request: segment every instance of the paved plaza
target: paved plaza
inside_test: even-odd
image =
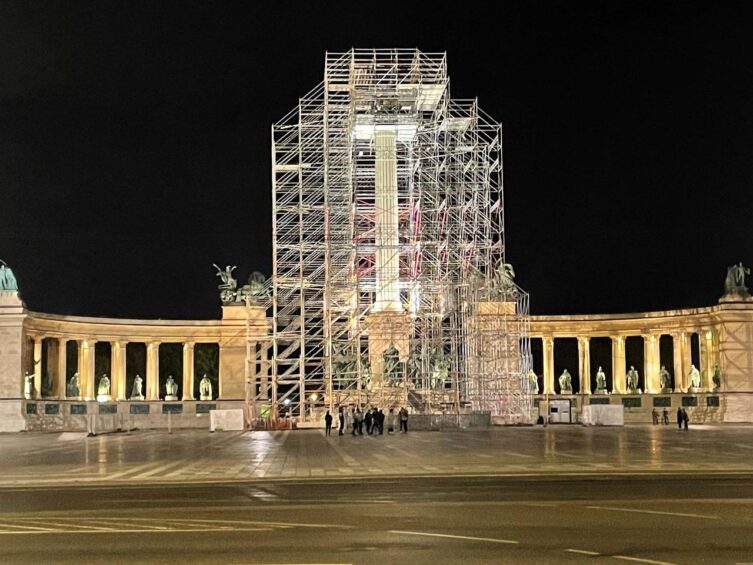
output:
[[[426,432],[377,436],[325,436],[322,430],[234,432],[176,431],[170,434],[162,430],[138,431],[100,435],[23,433],[0,435],[0,487],[69,484],[150,484],[241,481],[250,480],[348,478],[363,476],[498,475],[564,475],[753,473],[753,425],[700,425],[683,432],[672,426],[632,426],[621,428],[587,428],[579,426],[496,428],[484,431]]]

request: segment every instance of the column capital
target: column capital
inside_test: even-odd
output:
[[[183,342],[183,345],[184,349],[192,349],[195,347],[196,343],[197,342],[189,341],[185,341],[187,342]]]
[[[586,343],[590,342],[591,337],[589,336],[578,336],[577,338],[580,343]]]

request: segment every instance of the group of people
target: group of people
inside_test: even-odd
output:
[[[677,418],[678,428],[688,430],[689,417],[687,412],[684,407],[678,407],[677,414]],[[667,425],[669,424],[669,411],[664,407],[661,418],[662,424]],[[654,407],[652,410],[652,420],[654,425],[659,424],[659,415]]]
[[[390,408],[386,415],[381,409],[372,406],[364,411],[357,407],[349,411],[343,406],[339,406],[337,415],[339,424],[338,435],[344,435],[349,428],[352,435],[363,435],[365,426],[367,435],[383,435],[386,423],[388,434],[394,433],[398,424],[401,432],[408,433],[408,411],[402,406],[396,413],[394,408]],[[325,435],[330,437],[334,418],[328,409],[325,415]]]

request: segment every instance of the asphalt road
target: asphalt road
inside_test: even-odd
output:
[[[21,488],[0,490],[0,563],[342,563],[592,563],[753,563],[753,479],[745,474],[730,476],[590,479],[424,478],[264,482],[185,486]]]

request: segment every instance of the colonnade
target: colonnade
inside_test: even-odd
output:
[[[701,375],[701,389],[710,391],[713,387],[712,379],[715,365],[719,363],[719,334],[717,328],[701,328],[680,331],[642,334],[596,335],[591,336],[544,333],[531,336],[542,339],[543,363],[543,394],[556,394],[555,381],[554,340],[560,338],[576,338],[578,346],[578,371],[581,394],[591,394],[591,364],[590,342],[593,337],[609,337],[611,341],[611,371],[612,381],[611,394],[623,394],[627,393],[626,380],[626,338],[635,336],[643,338],[643,366],[635,368],[642,371],[644,386],[644,393],[661,393],[660,378],[661,364],[660,355],[660,340],[663,335],[669,335],[673,341],[673,360],[665,367],[672,373],[674,392],[686,392],[690,387],[689,377],[692,361],[691,336],[698,333],[700,362],[697,368]],[[608,371],[610,367],[603,367],[604,372]]]
[[[76,371],[79,375],[80,391],[79,399],[92,400],[96,399],[95,347],[99,340],[89,337],[74,339],[63,337],[48,337],[38,334],[28,334],[28,338],[33,341],[30,364],[33,368],[35,398],[42,399],[43,357],[43,340],[48,339],[48,349],[47,370],[52,378],[52,398],[67,399],[67,345],[69,341],[75,341],[77,345],[77,364]],[[111,396],[113,400],[127,400],[131,394],[126,385],[126,348],[129,342],[122,340],[108,341],[111,348],[109,377],[111,381]],[[160,400],[159,361],[159,349],[162,342],[158,340],[151,340],[146,342],[136,342],[146,344],[146,367],[143,390],[145,400]],[[194,400],[193,394],[195,381],[194,354],[196,341],[182,342],[182,400]],[[171,341],[163,343],[177,343]]]

